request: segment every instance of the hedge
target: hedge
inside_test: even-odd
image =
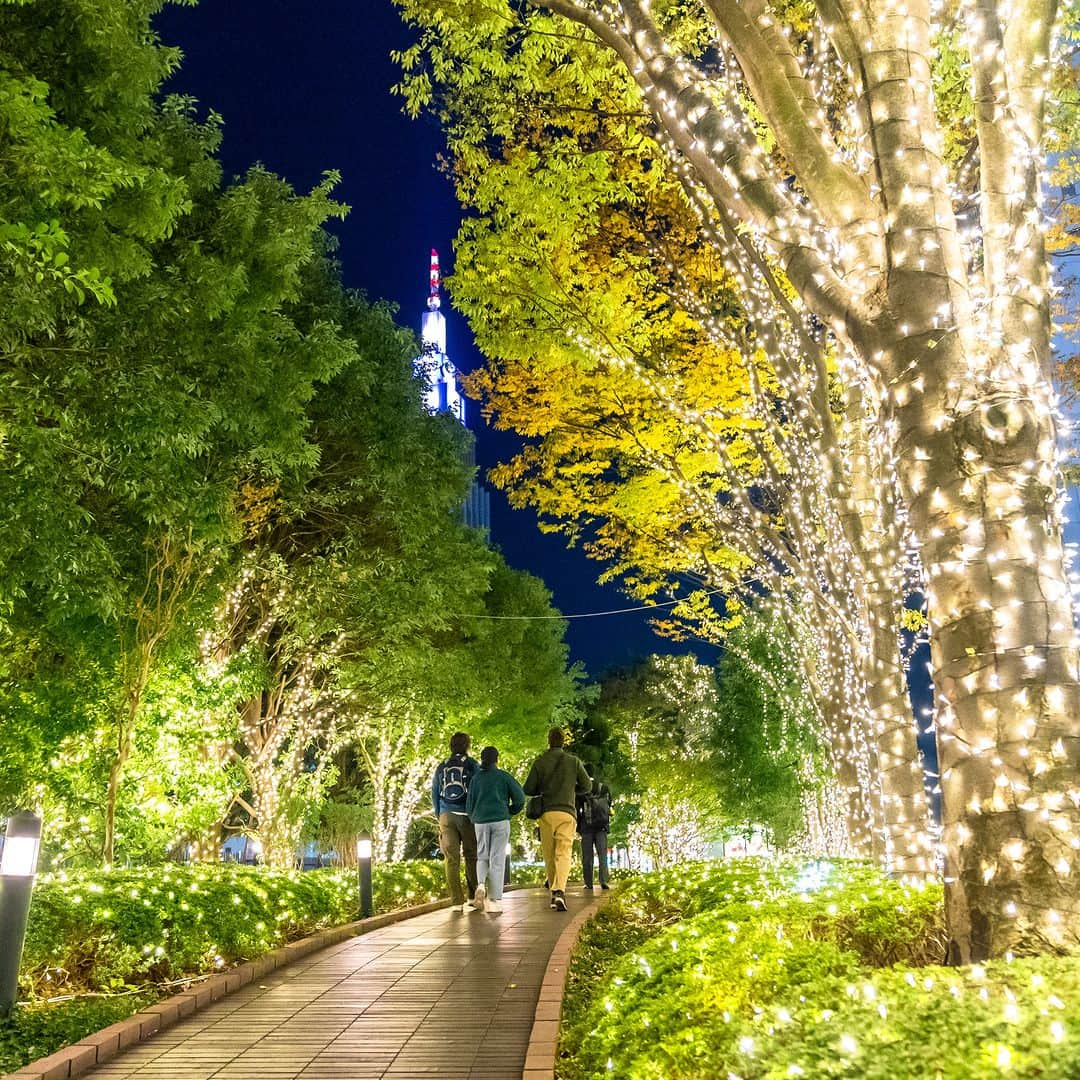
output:
[[[998,1076],[1054,1078],[1080,1077],[1080,1025],[1067,1019],[1080,1013],[1080,959],[1073,957],[1020,958],[969,968],[944,968],[940,887],[906,888],[861,863],[764,864],[749,861],[693,867],[664,876],[645,875],[620,887],[607,907],[585,928],[572,960],[558,1071],[562,1080],[617,1076],[622,1080],[716,1080],[778,1080],[789,1077],[972,1080]]]
[[[137,1011],[169,991],[168,982],[197,977],[252,958],[325,927],[347,923],[359,917],[357,874],[335,870],[281,872],[259,867],[208,865],[181,865],[43,876],[35,886],[22,965],[22,985],[32,1003],[18,1006],[7,1020],[0,1020],[0,1073],[5,1073]],[[441,898],[446,893],[443,863],[423,860],[373,868],[373,898],[376,914]]]
[[[218,865],[175,865],[44,877],[35,888],[22,964],[23,978],[33,997],[50,997],[60,993],[115,990],[148,982],[156,983],[209,972],[249,959],[322,928],[349,922],[359,917],[357,874],[328,869],[299,872],[226,864]],[[440,862],[419,861],[373,868],[374,909],[379,913],[436,899],[446,894],[444,872]]]

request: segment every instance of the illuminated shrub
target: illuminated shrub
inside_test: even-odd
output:
[[[1080,1077],[1080,1025],[1070,1018],[1080,1013],[1080,960],[1072,958],[1022,958],[969,968],[942,968],[943,940],[940,888],[909,889],[860,864],[761,864],[746,862],[695,866],[677,874],[647,875],[621,886],[606,909],[585,928],[574,957],[564,1019],[560,1076],[565,1080],[616,1076],[623,1080],[689,1080],[732,1076],[747,1080],[777,1080],[788,1077],[974,1080],[1000,1076],[1054,1078]]]
[[[232,865],[171,865],[139,869],[83,872],[42,877],[35,890],[23,961],[23,979],[35,995],[48,996],[64,991],[105,990],[208,972],[251,958],[321,928],[345,923],[357,918],[359,903],[356,873],[327,869],[300,873]],[[383,912],[439,898],[445,893],[445,878],[441,862],[415,861],[373,868],[374,911]]]

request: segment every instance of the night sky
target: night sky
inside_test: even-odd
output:
[[[165,90],[195,96],[201,114],[211,109],[224,117],[223,162],[228,175],[242,174],[256,160],[287,179],[298,191],[308,191],[328,168],[343,174],[337,197],[353,209],[345,221],[331,226],[341,239],[339,254],[346,285],[398,304],[400,321],[416,330],[426,300],[429,250],[434,246],[450,271],[460,212],[449,182],[436,171],[435,163],[444,141],[433,120],[410,121],[389,91],[398,75],[388,53],[409,43],[409,33],[388,0],[201,0],[197,7],[167,7],[156,22],[164,43],[181,47],[186,59]],[[513,511],[499,491],[492,491],[492,537],[511,565],[541,576],[553,591],[555,605],[567,615],[633,606],[617,589],[594,584],[601,565],[566,547],[561,537],[539,533],[533,513]],[[678,651],[683,648],[653,635],[645,612],[570,621],[567,637],[573,658],[584,662],[591,676],[650,652]],[[476,403],[470,402],[470,426],[477,437],[477,459],[482,469],[512,455],[518,443],[514,436],[485,428]],[[446,305],[449,355],[466,372],[481,362],[464,319]],[[708,646],[696,646],[702,657],[716,657]]]

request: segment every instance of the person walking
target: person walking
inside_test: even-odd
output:
[[[499,757],[498,749],[489,745],[481,751],[480,767],[471,780],[467,800],[467,811],[475,830],[477,842],[477,883],[474,895],[474,907],[493,913],[500,913],[504,881],[504,861],[510,834],[511,818],[523,809],[525,801],[524,791],[512,775],[496,767]]]
[[[439,845],[445,860],[445,871],[452,904],[464,913],[473,910],[472,898],[477,886],[476,870],[477,850],[476,833],[467,813],[467,800],[470,784],[478,768],[477,761],[469,756],[470,738],[466,733],[457,732],[450,739],[451,756],[437,766],[433,776],[431,794],[435,815],[439,825]],[[463,893],[460,872],[463,854],[468,900]]]
[[[549,731],[548,748],[533,763],[523,788],[525,795],[540,797],[542,813],[539,818],[540,839],[551,895],[550,906],[553,910],[566,911],[565,888],[569,873],[576,818],[576,795],[590,791],[591,781],[580,759],[564,750],[565,737],[562,728],[554,728]]]
[[[599,865],[599,882],[602,890],[609,890],[609,877],[607,857],[608,838],[611,816],[612,797],[609,788],[593,775],[590,791],[577,797],[577,830],[581,838],[583,875],[584,884],[587,889],[593,889],[594,852]],[[592,775],[591,768],[586,770]]]

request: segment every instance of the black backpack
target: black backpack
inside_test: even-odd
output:
[[[579,798],[579,813],[581,825],[593,831],[605,831],[610,825],[610,809],[609,794],[601,784],[598,791],[585,794]]]
[[[450,803],[462,805],[466,802],[471,774],[467,757],[455,755],[441,765],[441,784],[439,794],[441,800]]]

